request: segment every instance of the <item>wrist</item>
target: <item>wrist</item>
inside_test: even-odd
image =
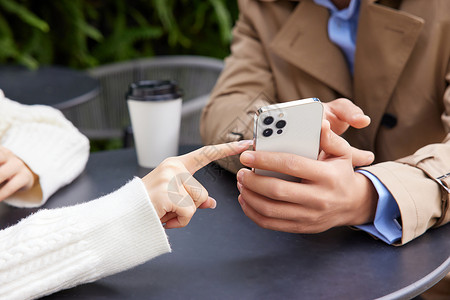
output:
[[[164,215],[164,211],[158,198],[153,191],[155,190],[154,184],[157,183],[155,178],[152,178],[152,171],[145,176],[141,179],[144,185],[149,199],[151,204],[154,208],[157,214],[159,219],[161,219]]]
[[[355,175],[357,179],[357,185],[356,196],[358,197],[358,201],[359,205],[357,207],[355,217],[351,225],[360,225],[373,222],[375,217],[378,200],[378,194],[372,182],[364,175],[355,171]]]

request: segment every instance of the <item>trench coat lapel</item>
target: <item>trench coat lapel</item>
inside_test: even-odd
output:
[[[340,49],[330,41],[328,37],[327,26],[329,16],[329,12],[326,8],[319,6],[310,1],[301,1],[296,7],[275,37],[270,45],[270,49],[281,58],[317,79],[338,92],[340,94],[345,97],[351,98],[352,94],[352,79],[344,56]]]
[[[424,20],[404,12],[389,8],[375,3],[375,0],[362,0],[358,28],[355,61],[353,100],[367,114],[371,117],[372,121],[371,125],[365,129],[366,134],[357,133],[354,137],[358,141],[356,146],[368,145],[370,150],[374,149],[375,136],[383,115],[404,68],[419,36]]]

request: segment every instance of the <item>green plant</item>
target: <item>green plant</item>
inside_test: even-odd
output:
[[[221,58],[228,55],[232,24],[237,16],[237,6],[234,1],[216,0],[134,0],[130,1],[116,0],[104,1],[92,0],[0,0],[0,63],[19,63],[35,69],[40,64],[58,64],[78,68],[87,68],[106,63],[146,56],[170,54],[192,54],[210,56]]]
[[[22,51],[13,33],[13,30],[5,15],[9,14],[14,15],[19,19],[34,32],[38,31],[41,33],[46,33],[49,31],[49,27],[47,23],[39,18],[25,7],[13,0],[0,0],[0,8],[6,13],[0,13],[0,59],[11,59],[33,68],[37,67],[38,63],[32,54],[31,56],[29,51]],[[30,36],[29,42],[32,43],[35,38],[34,34],[33,36]],[[26,46],[22,48],[30,48]]]

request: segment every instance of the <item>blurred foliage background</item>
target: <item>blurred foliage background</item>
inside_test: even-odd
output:
[[[0,0],[0,63],[19,63],[35,69],[41,64],[55,64],[84,69],[107,63],[142,57],[158,55],[182,54],[201,55],[222,58],[228,55],[231,38],[231,29],[238,14],[237,1],[215,0],[53,0]]]

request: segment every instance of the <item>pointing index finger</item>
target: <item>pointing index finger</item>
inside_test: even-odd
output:
[[[236,142],[205,146],[196,150],[181,156],[179,158],[189,172],[192,174],[213,161],[233,155],[238,154],[248,149],[252,142],[251,140],[245,140]]]

